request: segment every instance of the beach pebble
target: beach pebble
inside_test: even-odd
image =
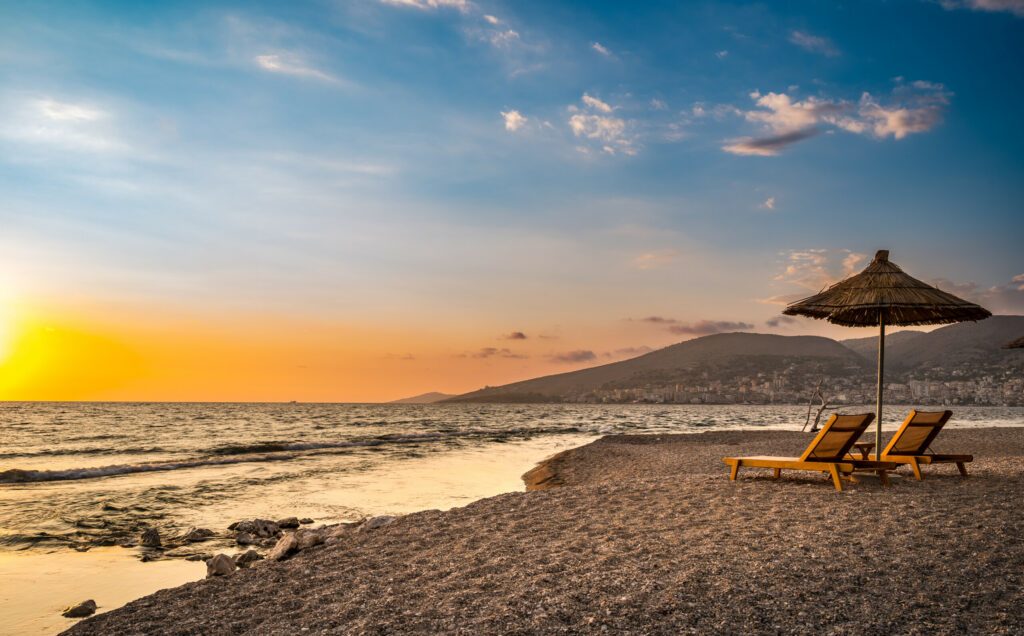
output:
[[[298,541],[294,533],[288,533],[283,536],[268,553],[266,558],[269,560],[281,561],[287,558],[299,550]]]
[[[299,524],[306,525],[313,524],[314,520],[311,518],[306,517],[299,520]]]
[[[218,554],[207,562],[207,578],[231,574],[236,568],[236,564],[231,558],[224,554]]]
[[[237,555],[233,558],[235,563],[239,568],[248,568],[253,563],[262,559],[263,558],[255,549],[250,549],[245,552]]]
[[[247,532],[255,537],[264,538],[272,538],[281,535],[281,528],[276,522],[264,519],[251,519],[237,522],[230,525],[229,529],[238,532]]]
[[[298,550],[304,550],[324,543],[325,538],[322,532],[311,530],[301,530],[295,533]]]
[[[203,528],[191,528],[181,537],[181,541],[189,543],[200,542],[207,540],[215,536],[215,532],[209,529]]]
[[[278,526],[283,529],[291,529],[298,528],[300,524],[299,518],[295,517],[287,517],[276,522]]]
[[[140,544],[145,547],[149,547],[153,548],[157,547],[161,547],[162,543],[159,531],[155,528],[147,528],[142,534],[140,538]]]
[[[241,531],[236,535],[235,540],[238,545],[250,545],[255,543],[255,538],[248,532]]]
[[[367,519],[359,528],[360,531],[374,530],[390,524],[396,520],[394,516],[382,515],[384,516],[377,516]]]
[[[92,598],[76,605],[65,608],[62,612],[62,616],[69,618],[82,618],[90,616],[95,613],[97,606],[96,602]]]

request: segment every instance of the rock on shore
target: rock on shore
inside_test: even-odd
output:
[[[593,634],[602,633],[661,634],[733,633],[754,634],[1024,634],[1024,525],[1024,428],[944,430],[941,450],[975,454],[969,479],[961,479],[952,466],[928,467],[923,483],[901,470],[887,490],[870,476],[838,493],[819,475],[794,473],[773,481],[770,471],[749,470],[730,483],[720,457],[737,454],[794,455],[807,446],[808,435],[782,432],[717,432],[698,435],[613,436],[569,452],[548,466],[562,486],[488,498],[454,510],[413,513],[368,532],[344,525],[318,531],[325,541],[277,561],[157,593],[70,627],[68,634],[321,633]]]

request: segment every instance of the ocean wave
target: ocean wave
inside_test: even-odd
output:
[[[369,438],[339,441],[295,442],[268,441],[245,444],[229,444],[215,447],[202,456],[177,460],[54,470],[41,470],[14,468],[0,471],[0,484],[14,484],[91,479],[131,474],[255,462],[283,461],[293,459],[312,452],[350,451],[354,449],[376,450],[388,446],[406,446],[434,442],[453,442],[468,439],[496,442],[538,435],[579,432],[577,427],[554,428],[524,428],[500,430],[467,430],[451,432],[405,433],[387,434]]]

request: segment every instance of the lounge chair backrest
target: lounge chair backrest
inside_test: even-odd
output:
[[[864,432],[874,418],[874,413],[850,415],[833,414],[799,459],[803,461],[839,461],[843,460],[852,447]]]
[[[932,412],[912,410],[884,450],[882,454],[903,455],[919,455],[924,454],[934,439],[941,431],[953,414],[950,410]]]

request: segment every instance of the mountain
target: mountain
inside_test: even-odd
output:
[[[454,395],[437,392],[430,392],[422,394],[389,402],[391,404],[431,404],[455,397]]]
[[[975,323],[969,322],[945,326],[912,339],[904,339],[889,345],[887,337],[886,358],[887,369],[920,371],[937,368],[961,368],[996,367],[1019,364],[1024,358],[1019,352],[1001,349],[1002,345],[1024,334],[1024,316],[998,315]]]
[[[840,343],[862,356],[873,362],[877,360],[878,335],[869,337],[841,340]],[[926,332],[908,330],[886,334],[886,352],[892,347],[905,342],[909,342],[921,336],[927,335]]]
[[[626,388],[645,385],[698,382],[711,371],[713,375],[728,376],[759,369],[773,371],[792,365],[804,365],[821,373],[865,372],[869,366],[861,356],[834,340],[815,336],[787,336],[747,333],[726,333],[696,338],[627,360],[576,371],[527,380],[497,387],[489,387],[452,398],[450,402],[552,401],[600,389]]]

